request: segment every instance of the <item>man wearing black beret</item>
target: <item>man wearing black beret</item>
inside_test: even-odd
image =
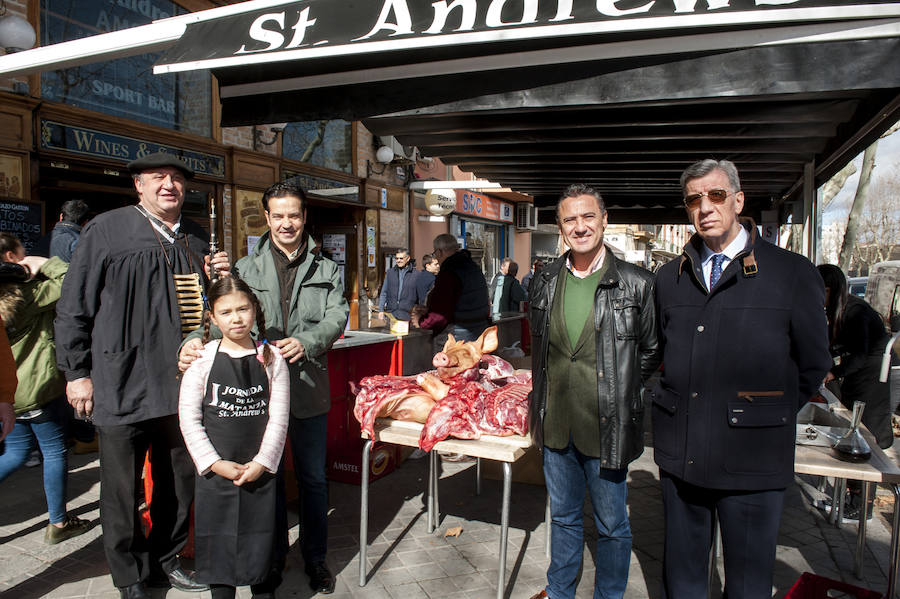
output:
[[[191,168],[173,154],[157,152],[128,163],[140,203],[101,214],[85,227],[65,278],[55,320],[58,367],[66,374],[68,399],[78,415],[92,418],[99,432],[101,493],[100,512],[105,552],[113,581],[124,599],[149,599],[147,586],[169,586],[186,591],[204,591],[180,565],[178,553],[187,541],[190,509],[194,488],[194,469],[180,433],[177,419],[178,373],[175,357],[182,339],[182,326],[174,281],[193,280],[200,286],[207,284],[210,264],[207,233],[197,224],[181,216],[187,180],[195,175]],[[143,463],[149,448],[153,485],[150,513],[153,527],[145,538],[138,510]],[[220,251],[211,261],[220,273],[229,271],[228,254]]]

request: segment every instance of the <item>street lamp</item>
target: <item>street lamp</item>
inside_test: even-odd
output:
[[[36,34],[34,29],[28,21],[21,17],[9,13],[4,1],[0,0],[0,47],[4,48],[7,54],[29,49],[35,46],[36,39]]]

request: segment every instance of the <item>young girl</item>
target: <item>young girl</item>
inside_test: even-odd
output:
[[[184,374],[180,393],[179,412],[180,426],[188,449],[198,470],[195,499],[195,550],[198,581],[209,583],[213,599],[234,598],[236,586],[250,585],[254,598],[274,598],[274,580],[269,578],[276,538],[275,476],[284,446],[289,414],[289,380],[285,361],[265,341],[260,349],[250,336],[255,323],[261,340],[265,338],[265,321],[259,302],[247,284],[237,277],[221,277],[207,291],[209,306],[204,329],[204,348],[200,356]],[[209,323],[215,324],[222,332],[222,340],[209,341]]]

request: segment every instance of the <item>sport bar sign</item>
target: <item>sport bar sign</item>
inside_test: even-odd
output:
[[[441,48],[477,44],[597,35],[629,36],[648,32],[702,27],[743,28],[761,25],[896,16],[898,6],[890,0],[661,0],[375,0],[305,0],[190,24],[178,43],[155,65],[155,73],[222,67],[296,59],[320,58],[371,52]]]

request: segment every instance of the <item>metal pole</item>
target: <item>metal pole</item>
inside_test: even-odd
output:
[[[440,517],[439,512],[439,485],[441,457],[437,452],[434,452],[434,458],[433,467],[431,472],[433,492],[432,500],[433,506],[433,512],[432,516],[433,520],[433,530],[438,529]]]
[[[841,527],[843,500],[844,498],[843,486],[845,481],[841,478],[835,477],[832,494],[832,503],[830,517],[829,519],[831,524],[839,528]]]
[[[896,580],[898,572],[898,564],[900,564],[900,543],[898,543],[898,537],[900,537],[900,485],[894,483],[891,488],[894,496],[894,503],[893,520],[891,541],[887,592],[885,596],[888,599],[894,599],[896,592]]]
[[[481,475],[482,461],[480,457],[476,457],[476,495],[481,495]]]
[[[437,528],[437,503],[436,499],[437,493],[436,473],[438,460],[440,459],[437,452],[433,450],[429,453],[429,460],[428,483],[427,514],[428,532],[431,533]]]
[[[369,456],[373,441],[369,438],[364,444],[362,455],[361,470],[361,491],[360,514],[360,534],[359,584],[360,588],[366,585],[367,538],[368,518]]]
[[[505,588],[505,576],[507,552],[508,531],[511,489],[511,466],[509,462],[502,462],[503,474],[503,495],[501,517],[501,531],[498,578],[497,599],[503,599]]]
[[[867,523],[868,507],[867,502],[871,484],[869,481],[863,481],[861,490],[862,504],[862,508],[859,519],[858,524],[857,544],[855,558],[855,571],[857,579],[862,579],[863,567],[863,560],[865,548]]]

